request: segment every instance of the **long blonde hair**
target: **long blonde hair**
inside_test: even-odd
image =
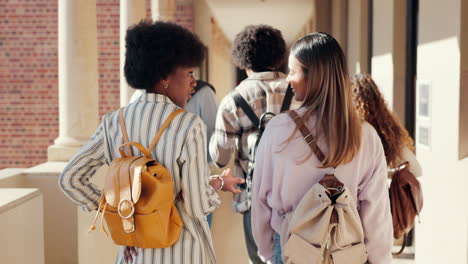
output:
[[[298,40],[291,49],[291,54],[303,65],[303,69],[307,83],[306,93],[302,106],[307,109],[302,116],[303,120],[306,120],[316,113],[317,118],[317,135],[322,135],[326,138],[326,142],[329,150],[323,165],[323,167],[335,167],[341,164],[350,162],[358,152],[361,144],[361,121],[355,110],[352,97],[351,85],[347,68],[345,55],[336,40],[331,36],[325,33],[313,33]],[[297,127],[291,137],[298,131]]]

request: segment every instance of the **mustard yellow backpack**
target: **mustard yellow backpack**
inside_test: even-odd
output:
[[[136,142],[129,142],[123,116],[123,107],[120,111],[120,123],[125,143],[118,147],[122,157],[113,159],[107,173],[98,211],[89,232],[95,229],[95,223],[99,214],[104,218],[114,243],[118,245],[146,248],[163,248],[171,246],[178,241],[183,224],[175,204],[176,197],[174,193],[173,182],[170,172],[161,164],[156,161],[150,154],[165,130],[173,119],[185,110],[180,109],[171,114],[163,124],[148,149]],[[137,148],[144,156],[136,156],[132,155],[131,145]],[[102,230],[107,233],[101,218]]]

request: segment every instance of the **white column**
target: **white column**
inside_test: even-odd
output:
[[[361,11],[360,4],[361,0],[349,0],[348,5],[347,26],[348,24],[347,41],[347,61],[350,75],[352,75],[360,72],[360,45],[361,41],[360,30],[360,18],[362,13]]]
[[[389,1],[373,1],[373,31],[372,64],[372,76],[384,95],[390,108],[397,114],[401,122],[405,123],[405,78],[407,74],[406,63],[406,17],[406,0],[391,0]]]
[[[316,0],[313,2],[314,6],[313,17],[315,18],[315,22],[313,25],[312,31],[323,32],[325,32],[331,34],[332,26],[332,13],[331,8],[332,8],[331,4],[332,2],[328,0]]]
[[[123,106],[127,105],[135,89],[131,88],[127,83],[124,74],[125,52],[125,44],[126,30],[132,25],[137,23],[146,17],[146,0],[121,0],[120,3],[120,105]]]
[[[96,4],[94,0],[82,0],[78,1],[58,0],[58,8],[58,47],[59,69],[59,136],[48,150],[48,161],[67,161],[92,134],[98,125],[98,84],[97,51]]]
[[[356,64],[357,72],[362,73],[369,73],[371,64],[370,66],[369,58],[372,54],[369,54],[369,44],[370,46],[369,33],[371,29],[372,31],[371,21],[369,21],[369,10],[371,6],[369,6],[369,0],[359,0],[360,4],[359,29],[359,35],[360,39],[359,48],[359,65]]]
[[[331,0],[331,32],[334,37],[338,42],[343,50],[346,56],[347,54],[347,42],[348,22],[347,24],[348,6],[349,5],[348,1],[336,0]]]
[[[173,21],[174,19],[175,7],[175,0],[151,0],[151,6],[152,18],[154,21],[158,20],[169,21]]]
[[[401,122],[405,125],[406,99],[406,76],[408,73],[406,62],[407,56],[406,51],[407,41],[406,37],[407,31],[407,18],[408,18],[406,6],[407,4],[407,0],[394,0],[393,30],[393,106],[393,110],[398,116]]]
[[[467,263],[468,255],[468,194],[467,190],[468,182],[468,158],[461,158],[458,153],[461,136],[459,132],[460,120],[460,104],[467,104],[466,99],[460,98],[460,92],[463,88],[463,68],[467,66],[462,63],[463,53],[466,49],[466,32],[468,10],[465,0],[442,1],[434,0],[419,1],[418,41],[417,58],[417,83],[426,83],[425,87],[429,87],[430,95],[427,103],[429,110],[429,118],[423,118],[416,112],[416,130],[417,156],[422,165],[423,173],[421,180],[424,196],[424,205],[421,216],[421,223],[416,226],[415,239],[415,253],[416,263]],[[427,141],[430,148],[425,147]],[[430,132],[422,134],[423,131]]]
[[[368,4],[368,0],[349,0],[347,3],[347,41],[347,55],[346,53],[350,76],[351,75],[362,73],[369,73],[368,56],[369,58],[368,51],[369,51],[368,44],[368,33],[369,29],[368,12],[369,8]]]
[[[372,76],[387,101],[390,108],[393,108],[393,85],[394,81],[393,55],[394,49],[393,45],[394,35],[394,0],[387,1],[373,1],[373,26],[372,69]]]

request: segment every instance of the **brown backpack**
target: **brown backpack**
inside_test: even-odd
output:
[[[403,242],[402,247],[399,252],[393,254],[396,255],[400,254],[403,252],[406,242],[407,233],[412,229],[415,223],[415,219],[419,214],[423,205],[423,199],[421,187],[419,182],[413,174],[409,170],[409,163],[406,162],[399,166],[397,170],[392,177],[392,179],[389,191],[394,233],[394,239],[401,239],[403,236]]]
[[[120,123],[125,143],[118,148],[122,157],[113,159],[108,170],[99,208],[90,231],[95,229],[94,224],[100,212],[105,220],[111,236],[116,245],[133,246],[143,248],[166,248],[177,242],[180,236],[183,224],[175,204],[174,186],[171,174],[166,168],[151,157],[151,153],[164,131],[175,117],[185,111],[181,109],[171,114],[163,124],[154,139],[149,149],[136,142],[129,142],[123,117],[123,107],[120,111]],[[131,146],[136,147],[144,156],[133,156]],[[103,231],[107,233],[102,223]],[[122,149],[126,147],[127,153]]]

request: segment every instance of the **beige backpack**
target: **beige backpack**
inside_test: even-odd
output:
[[[327,174],[317,184],[313,185],[299,203],[296,209],[284,219],[281,236],[282,256],[285,264],[318,264],[322,263],[347,264],[361,264],[367,262],[367,252],[364,242],[364,232],[356,204],[347,187],[332,174]],[[295,121],[306,141],[321,162],[325,157],[313,139],[310,132],[295,111],[290,111],[289,114]]]

